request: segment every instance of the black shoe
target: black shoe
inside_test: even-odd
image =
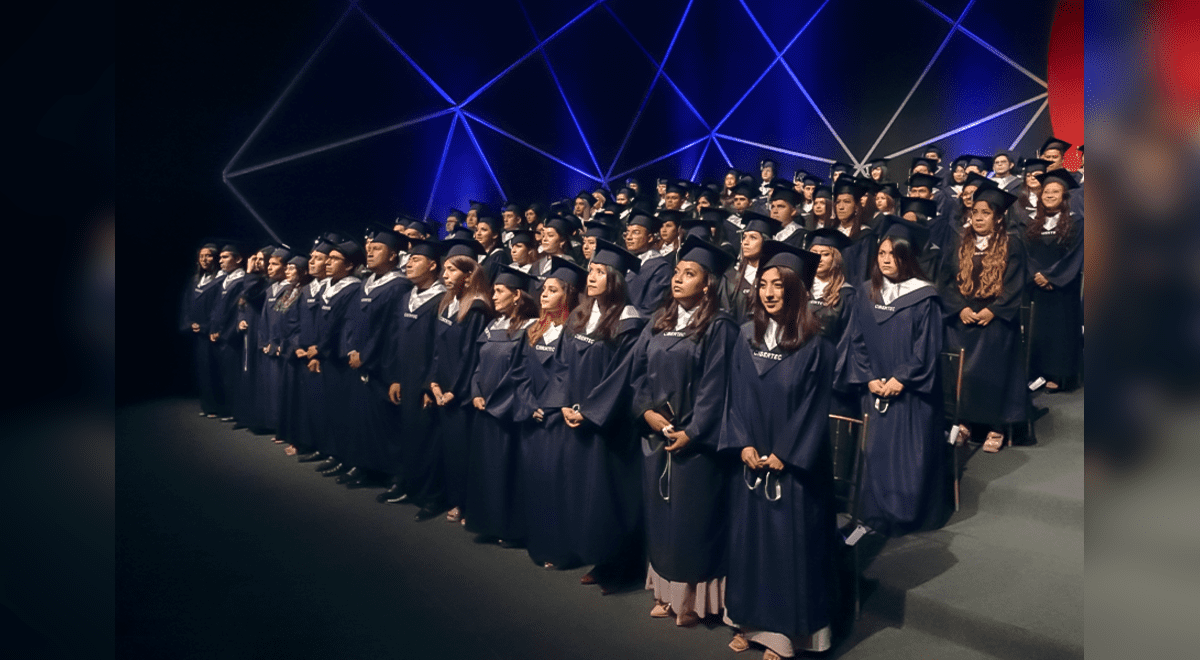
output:
[[[336,483],[344,485],[354,481],[358,481],[362,478],[362,474],[357,467],[350,467],[349,469],[336,478]]]
[[[308,453],[300,454],[297,457],[298,461],[302,463],[322,461],[327,459],[328,457],[315,450]]]
[[[328,477],[336,476],[347,469],[346,465],[339,461],[326,468],[317,471],[322,475]]]
[[[446,511],[445,509],[437,508],[422,507],[415,516],[415,520],[418,522],[422,522],[439,516]]]
[[[388,499],[397,495],[403,494],[401,490],[397,484],[391,484],[388,489],[376,496],[376,501],[380,503],[387,503]]]
[[[340,463],[336,458],[329,456],[325,456],[322,462],[317,464],[314,469],[319,472],[320,472],[331,467]]]

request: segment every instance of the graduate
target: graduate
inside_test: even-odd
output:
[[[401,348],[392,355],[387,371],[389,375],[389,401],[400,406],[404,432],[400,438],[400,462],[403,478],[377,497],[377,502],[394,504],[410,500],[420,505],[440,494],[440,484],[443,476],[438,448],[432,437],[432,411],[425,405],[424,391],[432,376],[435,325],[439,324],[438,307],[446,291],[441,279],[441,268],[447,249],[441,242],[414,240],[410,245],[406,276],[413,286],[404,296],[398,308],[392,345]]]
[[[266,426],[267,420],[263,417],[264,405],[262,400],[264,395],[262,376],[264,359],[259,342],[263,302],[268,282],[266,276],[266,264],[274,248],[268,245],[247,258],[246,277],[237,304],[237,330],[239,337],[239,358],[238,395],[232,402],[231,409],[236,421],[234,428],[248,428],[255,434],[271,432]]]
[[[334,464],[324,450],[326,416],[324,402],[324,379],[322,374],[308,370],[308,362],[316,353],[318,316],[320,312],[320,295],[327,283],[325,266],[327,258],[334,245],[323,235],[315,241],[309,256],[309,273],[312,279],[301,292],[296,344],[292,354],[302,368],[298,386],[300,403],[297,407],[295,429],[292,441],[299,451],[298,458],[300,462],[321,462],[321,470]]]
[[[509,265],[518,270],[528,273],[532,270],[538,259],[537,248],[539,242],[532,230],[519,230],[514,233],[509,245],[509,252],[511,260]]]
[[[658,213],[659,226],[658,235],[658,250],[661,256],[667,257],[670,262],[675,262],[676,252],[680,247],[682,240],[681,224],[687,216],[682,211],[664,210]]]
[[[671,283],[672,298],[663,304],[643,330],[632,352],[633,412],[641,430],[642,486],[649,554],[646,588],[654,592],[655,603],[650,615],[658,619],[673,616],[677,625],[687,627],[722,611],[726,563],[728,462],[717,455],[720,427],[727,405],[729,357],[739,330],[731,315],[719,309],[719,281],[734,259],[728,253],[698,237],[692,235],[683,243]]]
[[[399,255],[408,245],[408,238],[387,230],[369,230],[365,252],[368,275],[348,309],[348,318],[345,325],[345,343],[347,364],[356,376],[351,378],[350,392],[351,412],[356,421],[349,426],[356,430],[357,440],[353,445],[353,454],[343,457],[355,467],[339,478],[339,482],[354,486],[396,483],[400,473],[399,435],[402,431],[400,409],[388,399],[387,366],[402,347],[391,343],[401,299],[412,286],[397,269]],[[481,219],[476,228],[485,226]]]
[[[553,359],[553,382],[546,387],[538,406],[543,410],[559,409],[565,424],[549,441],[563,444],[561,502],[570,517],[559,521],[574,563],[596,565],[580,582],[584,584],[600,584],[604,594],[641,572],[639,534],[641,528],[640,457],[629,415],[629,360],[625,360],[645,322],[627,300],[624,273],[638,270],[639,260],[632,253],[600,239],[588,271],[585,294],[569,318]]]
[[[727,310],[739,325],[749,320],[757,278],[757,273],[763,246],[780,229],[780,223],[775,219],[752,212],[747,212],[745,219],[745,228],[741,234],[740,255],[738,262],[725,273],[725,282],[722,288],[722,309]]]
[[[347,412],[354,409],[352,397],[359,391],[353,386],[359,378],[349,366],[344,330],[351,305],[358,302],[362,279],[352,274],[357,267],[365,264],[365,254],[361,246],[354,240],[344,240],[333,245],[325,262],[325,269],[328,280],[320,295],[319,310],[316,315],[316,342],[309,355],[308,370],[322,375],[324,391],[322,401],[326,423],[319,449],[330,458],[317,470],[325,476],[339,476],[355,467],[347,461],[358,454],[357,421],[344,418]]]
[[[471,381],[470,394],[475,412],[469,447],[469,466],[463,508],[467,530],[506,547],[520,547],[526,538],[525,505],[521,470],[523,457],[519,413],[522,393],[528,386],[526,382],[526,352],[531,350],[526,340],[526,331],[538,318],[537,304],[532,295],[535,280],[526,273],[506,267],[500,270],[493,286],[492,301],[496,316],[477,341],[478,362]]]
[[[996,188],[983,188],[975,193],[969,226],[963,230],[958,243],[948,255],[941,288],[941,295],[946,318],[946,350],[965,349],[962,392],[959,407],[962,429],[967,438],[984,441],[983,451],[993,453],[1000,451],[1010,425],[1027,421],[1028,395],[1024,355],[1021,349],[1019,310],[1026,283],[1027,266],[1024,246],[1019,237],[1006,230],[1004,213],[1018,198]]]
[[[1082,347],[1081,329],[1083,324],[1081,298],[1084,228],[1084,219],[1073,212],[1072,200],[1080,185],[1062,169],[1041,173],[1042,192],[1037,209],[1022,237],[1028,255],[1029,299],[1033,304],[1030,367],[1030,378],[1043,377],[1047,381],[1044,386],[1048,393],[1073,388],[1076,384]]]
[[[442,269],[442,279],[446,292],[439,303],[433,341],[433,359],[426,397],[435,417],[431,441],[440,457],[441,478],[434,476],[428,478],[429,489],[424,493],[416,520],[423,521],[450,510],[447,519],[457,523],[462,517],[461,508],[465,500],[474,409],[470,394],[471,380],[478,361],[478,338],[494,315],[491,302],[492,286],[486,273],[476,260],[483,248],[475,241],[451,240],[445,242],[447,253]],[[437,460],[429,464],[437,469]]]
[[[184,293],[181,307],[180,330],[193,336],[193,361],[200,397],[200,415],[216,419],[223,405],[223,390],[216,355],[216,347],[210,338],[210,326],[213,308],[218,299],[225,271],[218,268],[217,261],[220,248],[215,242],[205,242],[198,251],[196,272]]]
[[[902,197],[899,202],[898,214],[904,221],[912,222],[928,231],[932,223],[936,218],[936,205],[932,200],[915,197]],[[944,253],[942,249],[928,239],[917,257],[924,273],[934,282],[940,281],[941,266]],[[922,236],[928,235],[922,232]]]
[[[479,218],[472,238],[483,246],[484,252],[480,262],[488,276],[491,281],[502,266],[511,264],[511,255],[501,239],[506,230],[507,224],[499,219],[489,216]],[[515,211],[509,210],[504,213],[514,218],[518,217]],[[514,205],[509,205],[514,209],[519,208]]]
[[[546,388],[551,385],[553,360],[570,312],[579,304],[579,293],[585,289],[587,271],[565,259],[554,258],[551,270],[541,285],[539,318],[526,330],[526,343],[531,350],[524,351],[524,375],[513,414],[521,423],[522,470],[526,510],[528,554],[534,562],[548,569],[571,567],[579,561],[573,557],[571,540],[567,533],[567,521],[575,515],[564,503],[565,481],[564,456],[571,455],[568,445],[558,440],[568,432],[559,408],[542,409],[538,403],[546,394]]]
[[[835,348],[835,364],[832,383],[834,390],[831,402],[831,412],[845,416],[856,417],[860,415],[856,388],[848,383],[850,354],[850,335],[847,331],[854,308],[855,289],[845,278],[842,251],[851,245],[850,239],[836,229],[826,228],[815,231],[808,236],[807,249],[821,258],[814,276],[809,298],[810,311],[821,323],[821,335],[828,339]]]
[[[804,244],[806,232],[801,220],[799,208],[804,198],[791,187],[773,189],[770,198],[770,217],[780,223],[780,229],[774,233],[773,239],[798,247]]]
[[[280,340],[282,317],[276,306],[280,297],[290,286],[286,273],[287,263],[293,256],[288,248],[280,247],[272,252],[267,265],[267,279],[270,283],[265,291],[259,324],[258,343],[262,354],[261,363],[262,368],[259,403],[262,428],[270,429],[276,432],[273,442],[281,445],[284,441],[278,437],[278,421],[281,415],[283,382],[285,361]]]
[[[1047,169],[1050,163],[1040,159],[1028,159],[1023,162],[1023,177],[1019,185],[1011,185],[1006,191],[1015,195],[1018,199],[1009,210],[1009,225],[1019,232],[1025,230],[1028,226],[1032,217],[1036,212],[1041,195],[1041,181],[1040,177]]]
[[[730,168],[725,174],[722,180],[722,185],[719,196],[719,202],[722,207],[728,211],[733,212],[733,201],[734,191],[742,175],[740,171],[734,168]]]
[[[851,361],[848,383],[867,386],[861,400],[862,410],[872,415],[862,484],[861,507],[866,526],[889,537],[937,527],[944,523],[948,501],[943,426],[943,394],[940,384],[940,354],[943,342],[942,319],[937,289],[926,278],[917,261],[918,246],[925,240],[920,227],[903,221],[888,224],[869,280],[856,287],[855,306],[848,330],[851,334]]]
[[[223,395],[217,414],[223,422],[233,422],[233,403],[240,394],[239,386],[242,360],[243,337],[237,332],[237,303],[242,294],[246,272],[243,266],[244,258],[240,249],[236,244],[230,243],[220,248],[219,263],[224,275],[221,279],[219,295],[213,304],[208,326],[210,341],[213,345],[220,377]]]
[[[569,258],[568,253],[573,227],[566,219],[559,217],[552,217],[542,225],[542,234],[540,240],[540,255],[528,273],[538,277],[542,277],[550,270],[551,257]]]
[[[811,231],[826,227],[834,227],[833,212],[834,203],[831,187],[820,184],[814,187],[812,208],[810,213],[805,218],[805,229]]]
[[[652,315],[666,295],[672,267],[671,263],[652,247],[652,239],[658,232],[658,219],[646,213],[635,211],[631,216],[624,240],[626,249],[638,259],[638,267],[624,274],[627,282],[629,302],[645,319]]]
[[[616,240],[619,232],[615,226],[605,221],[604,217],[612,217],[607,215],[595,220],[591,220],[586,223],[584,232],[581,241],[582,258],[585,263],[590,261],[594,253],[597,238],[611,242]]]
[[[841,251],[847,278],[854,282],[866,277],[873,235],[867,220],[871,215],[858,201],[867,193],[867,189],[858,181],[848,176],[843,176],[833,187],[834,210],[833,227],[850,239],[851,244]]]
[[[731,476],[729,563],[725,621],[737,631],[729,647],[744,652],[752,642],[766,647],[763,658],[792,657],[801,651],[823,651],[831,648],[831,620],[836,530],[828,414],[834,359],[832,346],[820,333],[820,324],[810,311],[807,297],[820,259],[816,254],[783,243],[771,241],[764,249],[751,320],[742,326],[732,357],[729,412],[718,447],[741,463]]]
[[[744,227],[743,214],[751,210],[752,201],[757,198],[758,192],[757,187],[747,181],[739,181],[732,191],[730,207],[731,213],[726,219],[725,236],[732,243],[736,243],[739,236]]]
[[[298,438],[303,437],[304,430],[298,426],[301,416],[303,374],[307,373],[306,362],[296,357],[296,351],[305,352],[300,342],[301,302],[313,279],[309,271],[309,257],[302,255],[297,255],[289,259],[285,268],[286,286],[273,304],[274,319],[270,339],[278,348],[278,358],[280,366],[280,397],[279,414],[276,421],[276,438],[288,444],[285,451],[290,457],[306,451],[308,447],[302,446]]]

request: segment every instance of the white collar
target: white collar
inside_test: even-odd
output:
[[[322,299],[327,305],[335,295],[346,288],[351,285],[360,283],[362,281],[357,277],[352,275],[348,275],[330,286],[322,293]]]
[[[198,286],[202,287],[207,285],[213,281],[216,277],[214,274],[209,273],[203,273],[198,283]]]
[[[548,344],[552,343],[559,338],[564,327],[564,324],[551,324],[545,331],[542,336],[543,343]]]
[[[1061,212],[1060,212],[1050,216],[1046,216],[1044,224],[1043,231],[1051,231],[1055,230],[1060,220]]]
[[[642,253],[637,255],[640,261],[643,266],[649,259],[655,258],[663,256],[658,250],[651,248]]]
[[[812,289],[812,298],[818,300],[823,300],[825,291],[829,284],[829,282],[814,278]]]
[[[789,237],[797,231],[800,225],[793,219],[793,221],[776,233],[773,239],[777,241],[782,241]]]
[[[989,246],[991,234],[984,236],[976,235],[974,241],[976,250],[986,250]]]
[[[853,229],[845,227],[839,222],[837,226],[837,230],[845,235],[849,237]]]
[[[683,330],[690,322],[699,306],[698,305],[691,310],[686,310],[681,306],[679,305],[677,317],[674,329],[677,331]]]
[[[774,350],[780,342],[782,338],[782,327],[773,319],[769,318],[764,335],[764,343],[769,350]]]
[[[315,297],[320,289],[321,285],[321,280],[313,279],[308,286],[310,296]]]
[[[399,277],[399,271],[392,270],[386,273],[382,276],[379,276],[374,273],[371,274],[364,283],[363,290],[364,294],[370,295],[371,291],[378,287]]]
[[[529,273],[535,262],[528,264],[522,265],[518,265],[514,264],[512,267],[522,272]]]
[[[280,280],[282,281],[273,282],[270,291],[270,296],[275,297],[279,295],[279,294],[288,284],[286,280]]]
[[[432,285],[423,291],[418,291],[414,289],[411,293],[408,303],[408,310],[410,313],[414,312],[423,305],[437,296],[445,293],[446,290],[441,281],[435,281]]]
[[[667,256],[673,253],[676,249],[675,244],[672,243],[664,246],[660,252],[660,256]]]
[[[918,289],[928,286],[932,286],[931,283],[914,277],[900,282],[893,282],[884,276],[881,293],[884,304],[889,305],[895,300],[900,297]]]
[[[596,330],[600,321],[601,313],[599,308],[598,301],[593,301],[593,304],[588,323],[583,334],[590,334]],[[641,318],[635,307],[626,305],[624,308],[619,319],[621,321],[632,318]]]
[[[453,318],[458,312],[460,308],[460,300],[457,298],[452,298],[444,311],[446,318]]]
[[[743,222],[739,214],[735,212],[727,216],[726,220],[733,224],[743,230],[745,225]]]
[[[488,330],[508,330],[510,327],[510,319],[507,317],[499,317],[493,321],[489,326]],[[534,322],[534,319],[528,319],[522,323],[521,328],[525,329]]]
[[[748,265],[745,267],[744,280],[752,284],[754,284],[758,269],[757,265],[752,266]]]
[[[238,280],[245,276],[245,271],[241,268],[240,268],[228,273],[222,284],[222,289],[226,290],[230,283]]]

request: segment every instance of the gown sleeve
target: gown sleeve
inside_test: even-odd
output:
[[[933,392],[940,363],[939,356],[942,348],[943,326],[938,302],[931,297],[913,305],[914,311],[913,347],[911,352],[906,354],[906,359],[898,363],[893,372],[879,377],[889,376],[896,378],[906,389],[928,394]]]
[[[1066,253],[1052,265],[1040,271],[1036,271],[1030,261],[1029,278],[1036,272],[1041,272],[1054,287],[1059,288],[1065,287],[1077,278],[1082,269],[1084,258],[1084,226],[1082,218],[1073,219],[1076,224],[1072,232],[1071,244]]]
[[[998,318],[1011,322],[1015,320],[1018,316],[1027,280],[1026,253],[1024,244],[1018,237],[1010,235],[1008,245],[1009,251],[1001,294],[986,307]]]
[[[520,421],[532,414],[532,410],[523,417],[518,416],[523,409],[523,393],[527,387],[528,373],[526,367],[527,361],[526,352],[532,350],[525,340],[525,335],[523,331],[516,338],[506,371],[492,392],[475,394],[478,384],[473,382],[473,396],[481,396],[485,398],[486,411],[496,418],[514,421]]]
[[[652,317],[657,309],[668,286],[671,274],[671,268],[665,259],[650,260],[654,263],[653,269],[648,275],[644,290],[644,295],[638,308],[639,313],[648,318]]]
[[[744,447],[756,445],[755,439],[765,437],[761,416],[758,409],[761,393],[759,391],[761,382],[755,368],[745,332],[741,332],[737,337],[731,352],[730,381],[728,411],[721,426],[717,449],[723,451],[741,452]]]
[[[717,444],[720,428],[727,406],[729,386],[730,360],[738,335],[738,327],[729,318],[717,318],[710,324],[701,357],[703,363],[699,375],[699,380],[694,389],[695,397],[691,418],[683,429],[692,441],[713,447]]]
[[[478,304],[474,303],[461,323],[461,342],[455,367],[448,373],[452,373],[452,382],[448,383],[438,382],[443,392],[452,392],[459,405],[469,405],[470,384],[479,361],[478,339],[488,323],[488,319]]]
[[[606,376],[590,391],[585,400],[580,402],[580,413],[589,421],[601,427],[606,426],[617,412],[628,409],[629,374],[632,367],[632,350],[640,334],[642,320],[638,319],[629,319],[621,323],[629,325],[615,339],[615,349],[606,368]]]
[[[653,335],[653,324],[647,322],[631,350],[630,355],[631,363],[629,373],[629,379],[632,391],[632,413],[635,423],[640,426],[644,425],[644,413],[662,402],[653,401],[654,396],[647,379],[648,365],[648,350],[649,342]]]
[[[844,377],[845,385],[862,385],[881,376],[874,373],[861,324],[871,322],[862,308],[863,303],[856,298],[853,302],[851,314],[847,324],[844,340],[846,344],[846,371]],[[855,294],[865,296],[868,294],[864,291]]]
[[[823,457],[828,460],[825,449],[829,443],[829,424],[828,417],[832,395],[830,388],[825,386],[832,378],[832,346],[828,339],[818,336],[813,338],[815,344],[801,367],[802,371],[797,376],[798,382],[792,385],[801,390],[790,398],[797,403],[786,412],[790,417],[784,433],[777,432],[772,434],[769,441],[770,451],[788,467],[809,470]]]

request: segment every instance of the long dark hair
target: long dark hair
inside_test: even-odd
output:
[[[962,230],[958,251],[959,267],[957,275],[957,283],[960,293],[965,297],[990,298],[999,296],[1002,291],[1009,253],[1008,247],[1009,235],[1005,229],[1004,214],[998,212],[987,202],[982,203],[987,204],[993,215],[993,231],[981,263],[981,270],[977,286],[973,274],[974,268],[975,232],[970,224]]]
[[[579,293],[574,286],[555,278],[547,278],[547,280],[552,279],[560,285],[564,292],[563,305],[557,309],[549,309],[541,308],[539,314],[537,322],[530,326],[527,333],[529,345],[534,346],[549,328],[552,325],[564,324],[572,310],[579,304]]]
[[[607,276],[606,291],[597,298],[593,298],[585,294],[580,296],[580,302],[568,319],[568,326],[573,334],[583,334],[589,322],[593,302],[599,302],[601,319],[597,328],[598,335],[605,340],[610,340],[616,336],[618,323],[623,310],[628,301],[626,280],[623,273],[608,265],[604,265]]]
[[[862,231],[862,226],[865,224],[864,217],[868,211],[860,204],[858,197],[856,198],[853,205],[854,210],[851,216],[847,221],[852,223],[849,238],[852,240],[857,240]],[[822,228],[831,228],[838,229],[843,222],[837,218],[836,209],[836,198],[827,202],[827,206],[829,213]]]
[[[1056,240],[1059,244],[1067,244],[1073,237],[1073,231],[1076,225],[1070,210],[1070,194],[1064,187],[1062,200],[1058,208],[1059,220],[1055,228]],[[1030,241],[1039,239],[1044,228],[1047,217],[1049,213],[1039,196],[1034,216],[1029,223],[1027,229],[1027,237]]]
[[[279,295],[274,306],[274,310],[278,312],[283,312],[290,308],[301,296],[303,289],[311,282],[313,278],[305,268],[302,272],[297,266],[299,274],[299,281],[296,283],[289,283],[288,287]]]
[[[474,259],[463,255],[455,255],[446,259],[442,266],[451,265],[464,273],[465,277],[458,291],[447,290],[439,304],[438,311],[440,316],[456,297],[460,304],[455,321],[462,322],[475,301],[481,301],[486,305],[485,316],[489,318],[494,317],[494,311],[491,299],[492,288],[486,272]]]
[[[821,299],[824,304],[828,306],[834,306],[840,301],[840,289],[845,284],[844,265],[844,261],[841,252],[838,248],[830,246],[832,253],[831,257],[832,261],[828,282]]]
[[[511,289],[517,297],[512,308],[507,317],[509,321],[507,336],[511,339],[521,330],[521,326],[528,320],[534,318],[538,315],[538,305],[531,295],[522,289]]]
[[[779,321],[783,331],[779,346],[786,351],[793,351],[804,345],[808,340],[819,333],[821,329],[821,323],[809,309],[809,294],[797,273],[790,268],[778,266],[760,270],[756,279],[756,289],[752,305],[752,318],[754,325],[754,343],[758,346],[763,346],[767,326],[770,318],[757,291],[761,286],[762,279],[766,271],[777,270],[784,288],[784,299]]]
[[[210,247],[205,246],[200,248],[197,252],[197,258],[195,280],[197,283],[205,274],[216,274],[219,270],[219,252]],[[202,269],[199,263],[199,254],[207,250],[207,251],[213,252],[213,266],[211,271],[206,271]]]
[[[720,277],[706,271],[706,289],[694,311],[691,319],[684,330],[688,334],[697,342],[704,336],[712,319],[719,309],[719,287]],[[653,317],[653,333],[657,334],[664,331],[674,330],[681,306],[678,301],[673,296],[663,301]]]
[[[924,272],[917,259],[917,253],[911,243],[905,239],[892,236],[887,236],[880,243],[881,247],[884,242],[890,242],[892,246],[892,254],[897,266],[897,277],[892,281],[901,282],[915,277],[922,280],[928,280],[928,276]],[[869,294],[872,301],[882,303],[882,289],[884,277],[876,258],[871,270],[871,285]]]

